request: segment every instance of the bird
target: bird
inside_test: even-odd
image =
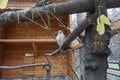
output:
[[[64,34],[62,30],[59,30],[57,36],[56,37],[56,41],[59,47],[63,45],[64,41],[66,40],[66,36]]]
[[[66,39],[66,37],[61,29],[60,31],[59,29],[57,36],[56,37],[56,41],[59,47],[61,47]],[[65,50],[68,49],[70,50],[68,51],[71,51],[79,49],[83,47],[85,45],[81,43],[77,44],[79,45],[72,46],[68,45]]]

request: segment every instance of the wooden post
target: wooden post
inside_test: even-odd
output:
[[[107,58],[108,56],[111,52],[109,48],[108,48],[110,37],[110,30],[109,26],[105,25],[105,34],[101,35],[103,36],[98,35],[98,33],[96,31],[96,19],[95,22],[87,29],[86,30],[84,42],[85,43],[84,52],[84,59],[81,60],[83,60],[84,70],[82,77],[83,77],[83,80],[107,80],[107,73],[108,63]],[[95,13],[97,14],[96,17],[96,18],[100,16],[102,14],[106,15],[107,17],[106,1],[107,0],[94,0],[95,2],[94,1],[95,5]],[[99,50],[100,49],[96,50],[97,48],[96,46],[95,48],[96,37],[95,37],[96,35],[99,39],[100,44],[103,44],[99,46],[103,49]]]
[[[34,56],[37,57],[38,52],[37,45],[34,41],[32,44],[33,46]]]

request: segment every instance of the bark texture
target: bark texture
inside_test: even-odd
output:
[[[108,68],[107,63],[107,55],[104,51],[100,53],[102,54],[103,55],[98,55],[101,54],[96,52],[94,54],[93,51],[92,46],[94,42],[95,30],[94,31],[93,27],[91,27],[87,29],[85,39],[85,45],[84,52],[85,52],[83,61],[84,63],[84,68],[85,68],[84,72],[85,70],[84,75],[84,79],[87,80],[107,80],[107,66]]]
[[[61,15],[66,15],[75,13],[86,12],[93,11],[94,9],[94,1],[92,0],[76,0],[74,1],[66,2],[55,4],[46,5],[47,10],[48,9],[56,15],[56,16]],[[42,7],[34,7],[36,8],[31,8],[27,10],[12,11],[6,12],[0,14],[0,27],[2,28],[6,26],[6,25],[14,22],[18,22],[18,15],[19,17],[19,21],[25,22],[26,21],[30,21],[23,16],[26,16],[31,19],[32,19],[32,14],[34,10],[34,18],[33,18],[34,20],[39,19],[40,19],[38,12],[39,14],[40,12],[43,17],[46,17],[45,13],[46,13],[44,8]],[[120,5],[120,0],[107,0],[107,8],[112,8],[119,7]]]

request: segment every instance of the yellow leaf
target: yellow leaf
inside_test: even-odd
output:
[[[97,24],[100,24],[100,18],[98,16],[97,20]]]
[[[105,24],[110,25],[110,20],[108,19],[109,18],[104,15],[100,15],[100,17],[99,17],[101,22]]]
[[[97,21],[97,30],[100,35],[104,34],[105,32],[105,28],[104,24],[99,21]],[[98,18],[98,20],[99,20],[99,19]]]
[[[0,0],[0,9],[2,9],[6,8],[8,1],[9,0]]]

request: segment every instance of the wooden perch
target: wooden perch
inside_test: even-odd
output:
[[[112,29],[111,32],[111,37],[113,37],[115,35],[120,33],[120,28],[116,29]]]
[[[0,39],[0,43],[34,43],[32,42],[39,43],[55,43],[55,40],[53,39]]]
[[[55,14],[57,16],[62,15],[66,15],[76,13],[84,12],[93,11],[94,9],[94,4],[93,0],[83,0],[85,1],[81,0],[75,0],[67,2],[53,4],[47,5],[45,7]],[[25,16],[31,19],[32,19],[32,14],[34,10],[34,17],[33,19],[35,20],[40,19],[39,14],[40,12],[42,17],[46,17],[46,10],[42,7],[34,7],[36,8],[31,8],[27,10],[11,11],[5,12],[0,14],[0,27],[2,28],[6,26],[8,24],[18,22],[18,15],[19,17],[19,21],[21,22],[30,21],[23,16]],[[107,8],[111,8],[120,7],[120,1],[118,0],[107,0]]]
[[[111,36],[113,36],[119,33],[120,33],[120,20],[117,21],[110,24],[112,25],[110,25],[111,31]]]
[[[85,45],[81,43],[77,44],[79,45],[72,46],[72,49],[70,49],[71,51],[79,49],[83,47]]]
[[[71,47],[71,48],[66,51],[71,52],[73,51],[81,48],[84,47],[84,44],[80,43],[78,45],[72,46]]]

